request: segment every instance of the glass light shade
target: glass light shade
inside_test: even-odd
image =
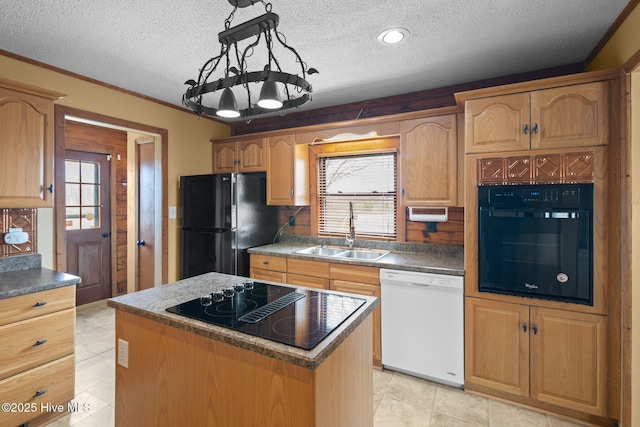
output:
[[[265,81],[262,86],[259,99],[257,105],[262,108],[269,109],[274,109],[281,108],[283,104],[280,99],[278,88],[275,82],[271,81]]]
[[[237,105],[237,102],[233,93],[230,88],[225,88],[220,98],[218,108],[216,114],[221,117],[228,118],[236,118],[240,116]]]

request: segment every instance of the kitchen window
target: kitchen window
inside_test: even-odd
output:
[[[371,154],[333,155],[325,157],[319,156],[317,165],[318,169],[317,186],[318,190],[317,207],[318,236],[338,235],[343,236],[349,232],[349,204],[353,204],[355,230],[357,237],[393,239],[397,238],[397,193],[396,189],[397,161],[395,151]]]

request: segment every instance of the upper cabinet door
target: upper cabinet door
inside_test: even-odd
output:
[[[268,138],[266,146],[267,174],[267,205],[281,205],[300,206],[309,204],[308,156],[308,144],[296,144],[294,134]]]
[[[458,202],[457,192],[458,184],[458,160],[456,114],[444,116],[405,121],[401,123],[401,198],[403,206],[456,206]]]
[[[528,150],[530,146],[530,98],[529,93],[519,93],[514,94],[469,100],[465,102],[465,153],[477,153]]]
[[[257,139],[253,139],[241,141],[238,142],[238,156],[239,160],[238,167],[238,172],[249,172],[266,171],[266,158],[264,146],[264,139],[259,138]]]
[[[0,172],[0,208],[30,208],[53,207],[53,199],[54,106],[51,100],[7,89],[0,87],[0,158],[4,159]]]
[[[608,88],[606,82],[596,82],[586,84],[576,85],[536,91],[531,93],[531,149],[604,145],[608,144],[608,117],[609,113]]]
[[[219,143],[213,144],[213,173],[228,173],[235,172],[237,167],[236,142],[230,142],[226,143]]]

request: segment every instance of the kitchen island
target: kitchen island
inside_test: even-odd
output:
[[[209,273],[167,285],[111,299],[108,304],[116,310],[116,341],[117,347],[115,419],[117,425],[132,425],[283,426],[371,426],[373,422],[373,387],[371,354],[372,326],[371,314],[378,302],[374,297],[363,297],[364,303],[312,349],[307,350],[168,312],[166,309],[234,285],[241,285],[247,278],[214,273]],[[296,313],[296,328],[302,328],[310,321],[301,313]],[[120,351],[123,347],[121,340],[128,344],[128,356],[121,362]]]

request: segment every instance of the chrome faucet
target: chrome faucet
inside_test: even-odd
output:
[[[348,246],[349,249],[353,249],[353,244],[356,238],[355,228],[354,221],[353,205],[352,202],[349,202],[349,232],[346,236],[345,242]]]

